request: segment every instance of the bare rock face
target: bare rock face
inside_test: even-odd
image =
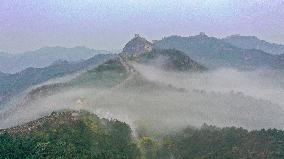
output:
[[[139,34],[136,34],[134,38],[127,43],[123,49],[122,54],[134,56],[139,55],[143,53],[146,53],[152,51],[153,45],[152,43],[148,41],[144,38],[139,36]]]

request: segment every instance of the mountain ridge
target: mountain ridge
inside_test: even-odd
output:
[[[90,49],[85,47],[81,47],[81,46],[69,48],[56,46],[57,47],[44,47],[33,51],[29,51],[24,53],[7,56],[0,57],[0,71],[4,72],[5,73],[14,73],[19,72],[29,67],[35,67],[39,68],[46,67],[51,64],[55,61],[60,60],[65,60],[71,62],[83,60],[85,60],[97,54],[110,54],[110,52],[109,51],[99,50]]]
[[[139,76],[139,72],[131,65],[132,62],[136,62],[141,64],[145,64],[147,65],[151,63],[151,61],[158,59],[160,57],[164,57],[167,59],[163,63],[161,69],[164,69],[166,71],[180,71],[184,72],[189,71],[202,71],[206,70],[206,68],[193,60],[185,54],[180,51],[176,50],[161,50],[157,49],[151,50],[146,49],[146,51],[144,47],[136,47],[135,42],[136,44],[137,37],[131,40],[131,47],[140,48],[138,49],[134,49],[135,52],[121,52],[118,56],[104,62],[96,67],[85,72],[81,74],[77,77],[69,82],[57,85],[42,86],[38,88],[34,89],[27,95],[27,99],[31,98],[32,99],[36,98],[36,96],[43,94],[53,94],[49,92],[57,91],[61,87],[74,87],[80,85],[87,87],[93,86],[106,87],[113,87],[121,83],[125,80],[134,78],[133,79],[137,81],[133,83],[141,82],[147,83],[143,77]],[[141,46],[140,36],[138,39],[138,46]],[[129,45],[126,44],[124,50],[129,50],[126,49]],[[151,42],[143,40],[147,44]]]
[[[30,67],[20,72],[13,74],[4,74],[0,80],[0,97],[2,97],[2,102],[0,100],[0,105],[3,101],[4,99],[8,99],[18,93],[30,87],[41,83],[53,78],[61,77],[68,74],[74,73],[81,70],[88,69],[88,68],[101,63],[113,57],[115,55],[109,54],[99,54],[89,59],[78,62],[72,62],[62,61],[55,63],[54,63],[49,66],[42,68],[36,68]]]
[[[254,49],[261,50],[268,53],[275,55],[279,55],[284,53],[284,45],[275,43],[271,43],[264,40],[262,40],[255,36],[250,36],[234,35],[230,35],[232,36],[228,36],[222,39],[223,40],[226,42],[231,44],[237,47],[245,49]]]
[[[141,63],[148,63],[149,65],[149,61],[154,61],[155,59],[164,58],[164,60],[163,61],[159,61],[161,64],[162,68],[166,70],[187,71],[189,70],[196,71],[204,70],[205,68],[193,60],[191,58],[181,51],[173,49],[160,49],[154,48],[154,44],[148,41],[144,38],[139,35],[140,34],[135,34],[135,37],[128,42],[123,49],[123,51],[119,54],[126,62],[129,61],[133,61]]]
[[[178,36],[172,36],[166,37],[161,40],[154,42],[154,48],[167,49],[175,49],[180,50],[184,52],[189,56],[198,62],[206,66],[211,68],[226,67],[231,67],[241,69],[253,69],[265,67],[276,69],[284,69],[284,61],[279,59],[276,55],[272,55],[260,50],[252,49],[242,49],[234,46],[220,39],[214,37],[210,37],[204,34],[198,34],[200,35],[186,37]]]

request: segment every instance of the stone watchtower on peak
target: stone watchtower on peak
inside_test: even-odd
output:
[[[135,34],[134,38],[132,39],[127,43],[123,49],[122,54],[126,55],[130,55],[133,56],[152,51],[153,47],[153,44],[145,39],[146,38],[141,37],[139,34]]]

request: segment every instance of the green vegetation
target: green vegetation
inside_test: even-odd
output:
[[[83,85],[84,86],[89,86],[106,87],[110,87],[114,86],[118,84],[122,81],[127,78],[127,72],[123,66],[118,59],[114,59],[108,61],[103,64],[102,64],[95,68],[84,73],[77,78],[71,81],[70,84],[72,85],[79,86]]]
[[[137,57],[133,57],[132,60],[135,60],[142,63],[150,63],[154,60],[160,57],[163,58],[165,58],[161,67],[167,70],[176,71],[203,71],[207,68],[199,64],[193,60],[184,53],[180,51],[173,49],[155,49],[150,52],[142,54],[141,55]]]
[[[69,112],[53,113],[52,115],[28,124],[29,128],[25,127],[18,127],[14,129],[10,129],[0,135],[0,159],[31,159],[45,158],[55,159],[53,158],[62,159],[82,159],[86,158],[99,159],[135,159],[139,155],[139,151],[136,145],[132,141],[131,130],[127,124],[114,120],[100,119],[96,116],[86,112],[79,112],[67,111]]]
[[[205,125],[198,129],[190,127],[176,133],[169,135],[152,135],[145,133],[144,128],[141,132],[137,130],[138,136],[135,140],[131,134],[131,130],[127,124],[114,120],[101,119],[96,116],[85,111],[66,111],[62,112],[53,113],[49,116],[18,127],[0,131],[0,159],[36,159],[40,158],[61,159],[85,159],[168,159],[172,158],[179,159],[238,159],[242,158],[249,159],[282,159],[284,156],[284,131],[274,129],[253,131],[248,131],[244,129],[232,127],[230,128],[219,128],[212,126]]]
[[[284,131],[274,129],[254,131],[248,131],[244,129],[240,128],[217,128],[213,126],[204,125],[201,129],[188,128],[179,133],[165,137],[160,143],[158,154],[159,158],[168,159],[166,158],[187,159],[238,159],[242,158],[251,159],[280,159],[284,158]]]
[[[20,72],[15,74],[1,74],[0,72],[0,97],[4,97],[3,98],[8,100],[9,98],[10,97],[15,95],[19,93],[32,86],[36,85],[54,78],[62,77],[65,75],[74,73],[83,70],[87,69],[92,66],[94,66],[100,64],[109,59],[113,56],[111,55],[103,55],[99,54],[90,59],[75,63],[70,63],[66,61],[61,61],[53,64],[47,67],[41,68],[28,68],[23,71]],[[1,103],[1,98],[0,100],[0,105]]]
[[[142,158],[149,159],[156,159],[158,156],[157,152],[158,150],[158,142],[157,142],[153,139],[149,137],[142,137],[138,142],[139,147],[141,151],[142,157]]]

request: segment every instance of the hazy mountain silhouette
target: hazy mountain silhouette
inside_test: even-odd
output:
[[[268,53],[277,55],[282,54],[284,53],[284,45],[274,43],[270,43],[264,40],[262,40],[258,38],[255,36],[246,36],[236,35],[233,35],[223,38],[224,41],[229,43],[237,47],[245,49],[254,49],[261,50]]]
[[[199,35],[186,37],[176,36],[172,36],[164,38],[154,43],[155,48],[170,49],[175,49],[180,50],[184,52],[192,58],[198,62],[202,63],[210,68],[223,67],[232,67],[240,69],[250,69],[263,68],[284,69],[284,61],[279,59],[277,55],[272,55],[267,53],[260,50],[252,49],[244,49],[236,47],[220,39],[213,37],[209,37],[203,33]]]
[[[100,64],[109,59],[113,57],[115,55],[109,54],[99,54],[89,59],[78,62],[72,62],[64,61],[60,60],[55,62],[49,66],[42,68],[36,68],[30,67],[18,73],[12,74],[8,74],[0,73],[0,98],[1,96],[3,101],[5,99],[3,98],[8,98],[14,95],[19,93],[27,88],[28,88],[34,85],[39,84],[53,78],[61,77],[68,74],[74,73],[78,71],[87,69],[90,67]],[[1,99],[0,102],[1,104]]]
[[[166,71],[188,71],[192,72],[199,71],[203,71],[207,69],[207,68],[196,62],[189,57],[184,53],[180,51],[172,49],[153,49],[148,46],[152,46],[152,43],[141,37],[136,35],[133,39],[128,42],[123,49],[124,51],[119,54],[118,57],[109,60],[95,68],[91,69],[86,72],[82,73],[75,78],[69,82],[57,85],[52,84],[48,86],[43,86],[33,90],[29,94],[27,98],[36,99],[36,96],[43,96],[47,94],[53,94],[49,92],[57,91],[66,87],[76,87],[80,86],[97,87],[105,87],[109,88],[124,82],[126,81],[135,87],[137,83],[144,84],[148,85],[149,84],[154,87],[155,84],[147,82],[132,65],[133,62],[139,64],[153,65],[159,69],[162,69]]]
[[[12,55],[4,54],[0,55],[0,71],[7,73],[15,73],[23,70],[29,67],[31,67],[40,68],[45,67],[53,63],[54,61],[59,60],[66,60],[70,62],[74,61],[73,62],[87,59],[97,54],[108,54],[111,52],[100,50],[95,50],[84,47],[64,48],[66,47],[46,47],[34,51],[24,52],[26,53]]]
[[[281,66],[283,55],[270,55],[262,51],[242,49],[236,47],[221,40],[201,34],[193,37],[169,37],[153,44],[144,38],[137,35],[125,45],[123,51],[118,55],[97,55],[90,59],[75,63],[71,63],[65,60],[56,60],[50,66],[43,68],[29,68],[17,74],[0,74],[3,78],[14,77],[6,81],[16,81],[20,79],[17,84],[11,84],[12,92],[22,90],[30,85],[34,85],[55,77],[62,76],[81,70],[86,70],[70,80],[61,82],[54,82],[36,87],[25,94],[23,99],[14,107],[6,107],[0,114],[0,128],[7,128],[0,131],[0,137],[3,151],[16,149],[19,154],[12,154],[16,156],[25,155],[29,157],[41,156],[54,158],[59,156],[70,157],[94,156],[98,158],[126,158],[185,158],[189,156],[197,158],[201,157],[210,158],[259,158],[269,156],[276,158],[282,158],[283,136],[284,132],[274,129],[265,130],[261,128],[283,128],[283,111],[280,105],[272,101],[247,95],[241,92],[232,92],[223,91],[231,80],[236,80],[232,87],[245,87],[245,91],[252,92],[258,89],[258,81],[253,78],[253,71],[249,71],[249,77],[238,71],[225,71],[215,74],[210,67],[206,67],[192,59],[190,55],[210,66],[211,62],[220,62],[214,67],[227,66],[241,68],[256,68],[268,65],[270,67]],[[204,123],[213,123],[219,126],[233,126],[244,127],[248,129],[232,127],[228,128],[220,128],[204,124],[200,129],[190,127],[180,132],[181,128],[189,126],[199,126]],[[218,91],[210,90],[209,84],[218,89],[219,83],[223,87]],[[268,87],[259,87],[267,89],[268,94],[279,89]],[[27,142],[31,153],[24,153],[27,149]],[[91,114],[86,111],[95,112],[98,116]],[[42,150],[48,150],[48,154],[44,154]],[[99,64],[95,67],[88,69],[95,64]],[[261,61],[264,57],[269,61]],[[236,72],[239,78],[234,78]],[[179,50],[186,50],[186,54]],[[276,60],[275,65],[270,64]],[[106,119],[100,119],[99,115]],[[8,158],[11,154],[5,154]],[[13,87],[18,85],[22,87]]]

